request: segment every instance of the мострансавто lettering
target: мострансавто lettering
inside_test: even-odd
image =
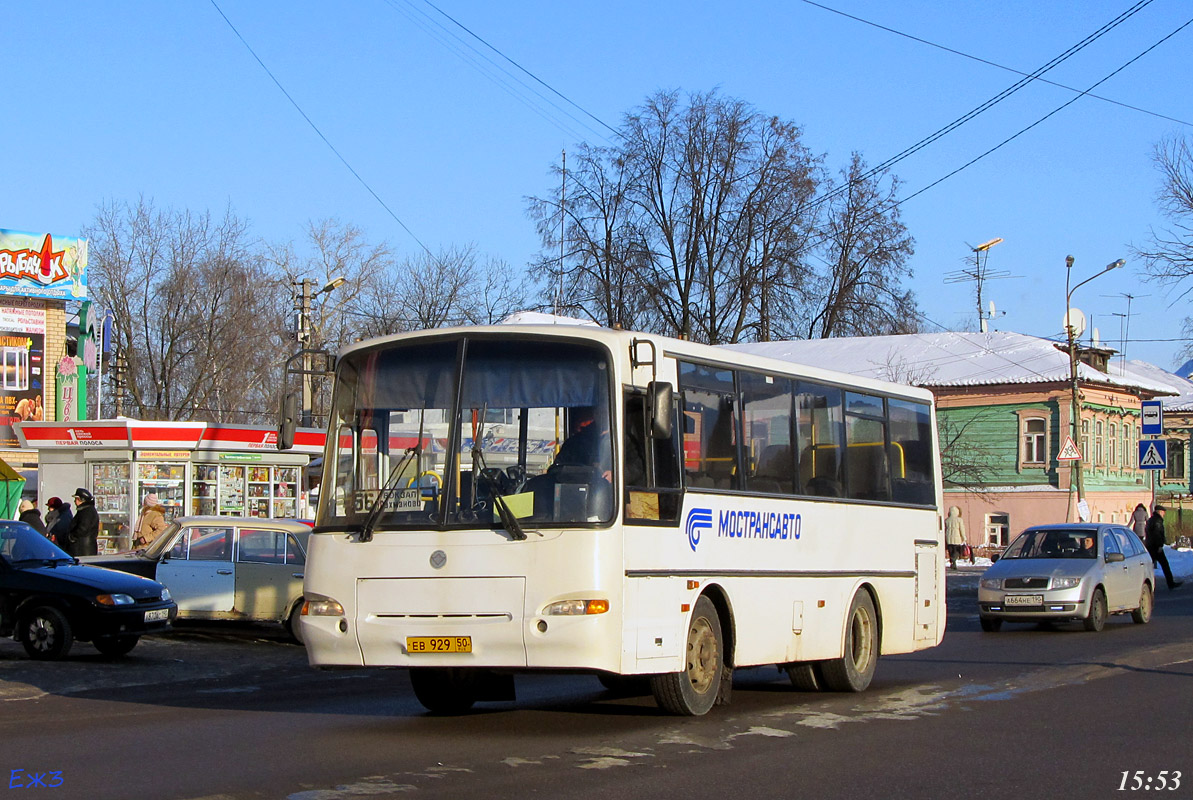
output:
[[[801,534],[801,515],[794,513],[760,512],[755,511],[719,511],[718,537],[753,539],[797,540]]]

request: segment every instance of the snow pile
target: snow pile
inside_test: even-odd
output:
[[[1187,581],[1193,578],[1193,549],[1183,547],[1175,548],[1166,544],[1164,550],[1175,581]],[[1162,585],[1164,579],[1162,570],[1157,566],[1155,571],[1157,577],[1156,586]]]

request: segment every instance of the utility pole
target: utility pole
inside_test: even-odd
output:
[[[346,279],[341,275],[330,280],[320,289],[315,289],[316,281],[312,279],[303,279],[294,283],[299,287],[295,294],[297,317],[297,327],[296,336],[302,361],[301,374],[302,385],[300,426],[305,427],[313,427],[313,352],[314,330],[312,322],[313,300],[320,295],[329,293],[344,283]]]
[[[1064,320],[1067,336],[1070,362],[1072,434],[1074,443],[1080,443],[1080,407],[1078,373],[1078,352],[1072,316],[1071,298],[1076,289],[1111,270],[1124,266],[1126,261],[1120,259],[1108,265],[1101,271],[1091,276],[1070,289],[1071,270],[1075,260],[1070,254],[1066,259],[1066,312]],[[1076,490],[1078,510],[1080,516],[1080,507],[1085,499],[1082,461],[1089,456],[1087,452],[1081,452],[1081,457],[1073,461],[1071,466],[1073,484]]]
[[[312,298],[312,287],[314,282],[309,279],[303,279],[298,297],[299,301],[299,307],[297,340],[303,352],[302,357],[301,418],[300,424],[303,427],[312,427],[313,388],[311,371],[312,366],[309,348],[311,340],[310,321]]]

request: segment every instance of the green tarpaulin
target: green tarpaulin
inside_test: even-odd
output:
[[[16,519],[18,515],[18,510],[26,480],[20,475],[7,463],[0,459],[0,519]]]

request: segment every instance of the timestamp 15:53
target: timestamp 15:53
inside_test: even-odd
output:
[[[1127,771],[1122,771],[1122,780],[1117,790],[1149,790],[1153,789],[1160,790],[1177,790],[1180,786],[1181,772],[1165,770],[1158,773],[1154,776],[1148,776],[1144,770],[1138,770],[1133,772]]]

